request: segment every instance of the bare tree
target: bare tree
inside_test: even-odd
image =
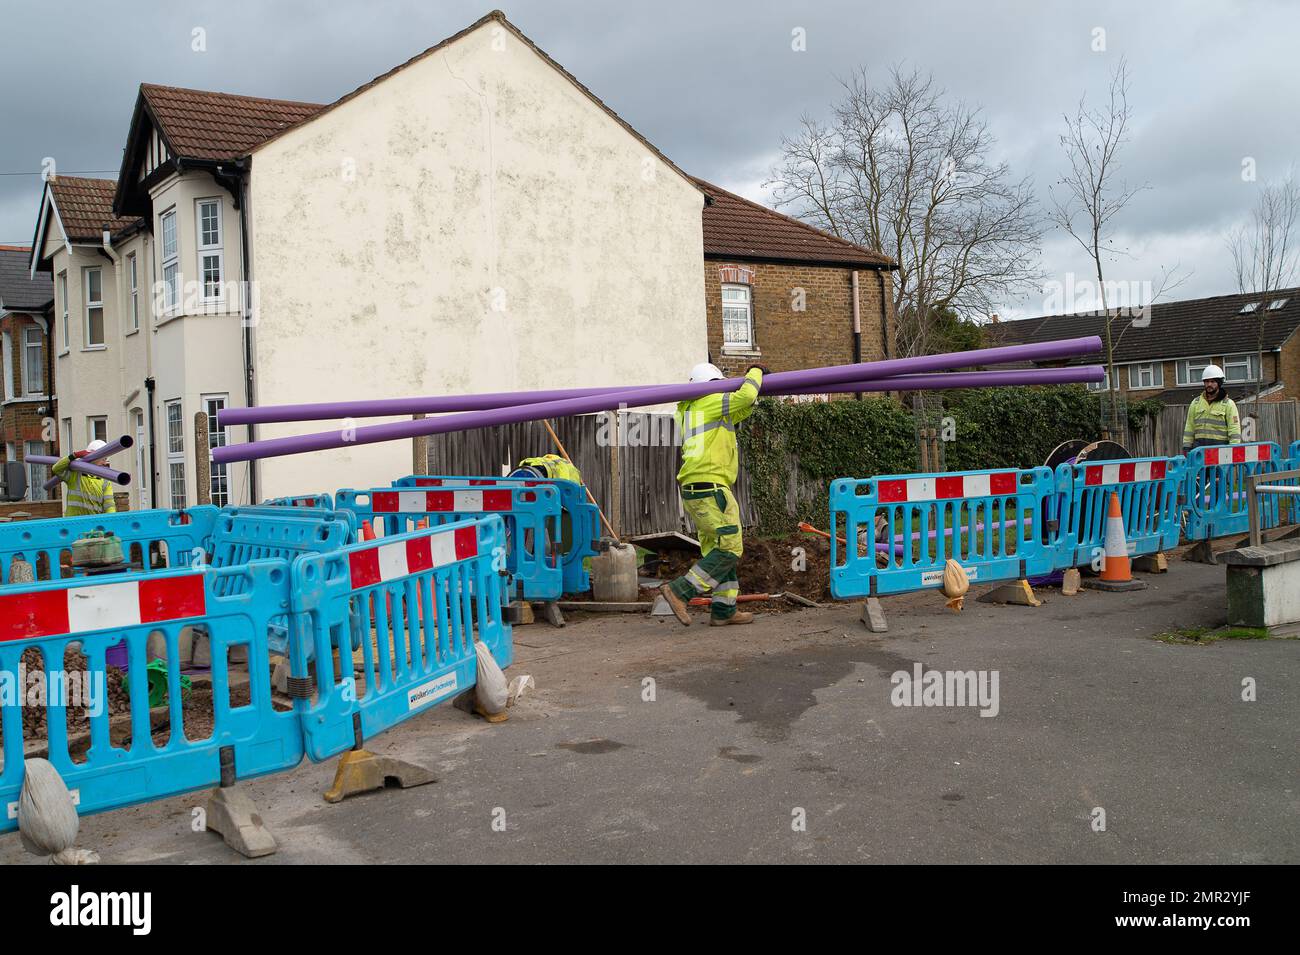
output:
[[[978,110],[948,99],[931,76],[894,67],[884,88],[872,89],[862,69],[842,83],[844,94],[827,123],[804,116],[799,133],[782,139],[782,155],[767,182],[779,206],[844,239],[884,252],[899,264],[892,281],[899,349],[904,356],[927,351],[935,317],[948,311],[964,317],[987,315],[1000,297],[1031,287],[1039,277],[1037,258],[1041,233],[1029,179],[1013,180],[1008,164],[990,158],[996,144]]]
[[[1264,185],[1246,223],[1231,230],[1225,238],[1232,260],[1239,293],[1259,295],[1256,310],[1256,359],[1258,375],[1255,396],[1255,415],[1259,415],[1259,401],[1263,385],[1263,358],[1264,336],[1270,305],[1276,292],[1295,285],[1300,274],[1300,184],[1291,170],[1284,180]]]
[[[1114,241],[1115,219],[1135,195],[1149,187],[1145,184],[1130,186],[1119,177],[1119,153],[1128,141],[1132,112],[1128,99],[1129,81],[1127,62],[1122,58],[1111,75],[1108,99],[1100,108],[1091,108],[1082,97],[1073,115],[1064,115],[1065,129],[1058,139],[1068,159],[1070,170],[1050,189],[1052,221],[1071,236],[1090,256],[1095,272],[1104,324],[1108,384],[1106,400],[1109,404],[1108,428],[1119,428],[1118,384],[1114,362],[1114,344],[1111,326],[1121,311],[1111,312],[1104,275],[1104,262],[1121,254]]]

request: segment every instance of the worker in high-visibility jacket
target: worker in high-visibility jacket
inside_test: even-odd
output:
[[[64,484],[65,507],[64,516],[68,517],[112,513],[116,511],[113,486],[108,480],[70,469],[72,460],[81,458],[104,447],[105,441],[93,440],[84,451],[75,452],[55,463],[51,469],[54,476],[59,478]],[[102,466],[108,466],[108,459],[101,459],[94,462]]]
[[[1241,428],[1238,410],[1234,402],[1226,396],[1224,372],[1218,365],[1210,364],[1204,369],[1202,378],[1205,389],[1193,401],[1189,407],[1184,430],[1182,445],[1184,454],[1197,447],[1241,443]]]
[[[677,476],[685,510],[694,524],[703,556],[682,576],[662,586],[659,590],[682,625],[691,624],[687,603],[691,597],[712,591],[710,625],[751,624],[754,614],[736,610],[739,587],[737,570],[743,547],[739,508],[731,487],[737,479],[738,456],[735,432],[737,424],[750,415],[760,390],[764,372],[763,366],[751,366],[747,371],[744,384],[736,391],[712,394],[679,403],[676,412],[683,439],[682,464]],[[722,371],[708,362],[694,367],[689,381],[698,382],[724,379]]]
[[[519,462],[519,470],[530,469],[536,476],[549,478],[555,480],[569,480],[579,484],[583,483],[580,472],[573,464],[556,454],[547,454],[541,456],[526,458]],[[512,473],[518,475],[518,471]]]

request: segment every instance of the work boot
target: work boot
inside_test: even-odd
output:
[[[685,601],[672,590],[670,585],[665,584],[660,587],[659,591],[678,620],[682,625],[689,626],[692,622]]]
[[[710,621],[710,626],[742,625],[752,623],[754,619],[754,614],[750,612],[743,612],[739,611],[729,618],[724,619],[713,617]]]

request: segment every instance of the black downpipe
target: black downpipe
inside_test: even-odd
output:
[[[243,292],[243,310],[241,318],[245,371],[245,397],[246,407],[256,407],[255,378],[252,343],[251,299],[252,295],[246,202],[247,191],[246,169],[242,160],[236,163],[236,172],[232,175],[223,167],[218,167],[215,173],[217,179],[230,190],[240,215],[241,265]],[[258,485],[258,461],[248,461],[250,503],[256,504],[259,500]],[[247,441],[256,441],[256,426],[250,423],[247,427]]]
[[[156,466],[155,415],[155,401],[154,396],[156,383],[154,377],[149,377],[144,380],[148,398],[148,434],[150,482],[150,508],[156,509],[158,505],[158,472]]]

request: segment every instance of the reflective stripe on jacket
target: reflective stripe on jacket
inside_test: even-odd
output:
[[[736,482],[738,470],[738,457],[735,433],[736,425],[750,415],[762,384],[762,371],[752,368],[740,389],[733,392],[717,393],[678,403],[676,414],[683,438],[682,464],[677,475],[678,484],[708,482],[730,486]]]
[[[1189,407],[1183,437],[1182,445],[1185,450],[1196,446],[1198,442],[1205,444],[1241,443],[1241,430],[1238,410],[1234,402],[1226,396],[1209,403],[1202,392],[1195,398]]]
[[[116,509],[113,489],[113,485],[107,480],[70,469],[71,457],[56,462],[52,467],[52,473],[64,482],[65,509],[64,516],[68,517],[109,513],[115,513]]]

